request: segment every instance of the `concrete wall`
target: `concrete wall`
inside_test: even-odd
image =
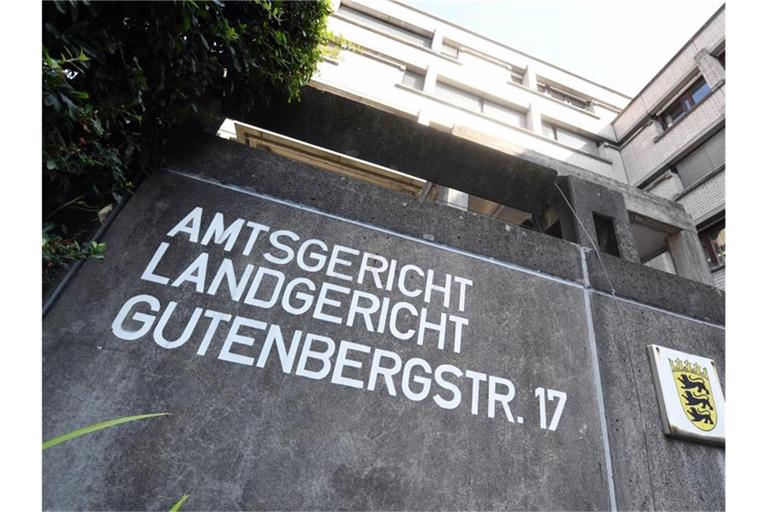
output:
[[[725,208],[725,173],[724,171],[712,177],[690,192],[679,198],[679,202],[683,205],[697,223],[705,220],[714,213]]]
[[[724,294],[720,290],[617,258],[598,255],[579,246],[470,213],[428,203],[211,136],[183,134],[168,157],[169,167],[143,184],[106,233],[107,259],[86,262],[44,320],[43,421],[44,439],[98,421],[139,412],[170,411],[173,416],[113,428],[51,448],[43,453],[44,509],[166,509],[186,492],[190,509],[419,509],[718,510],[724,508],[724,449],[664,437],[645,346],[654,342],[713,358],[724,382]],[[206,226],[219,211],[227,224],[239,218],[344,246],[472,280],[464,309],[452,288],[448,307],[439,291],[423,307],[437,319],[441,310],[466,317],[461,350],[454,351],[455,331],[442,350],[434,333],[421,344],[373,331],[361,321],[349,325],[232,299],[228,286],[209,293],[195,291],[200,272],[191,272],[175,286],[160,277],[177,273],[205,252],[217,263],[228,257],[239,271],[248,265],[276,267],[287,275],[379,293],[371,280],[359,284],[329,275],[307,274],[293,263],[275,266],[263,254],[286,255],[262,238],[255,238],[255,250],[245,255],[246,239],[238,239],[228,251],[224,239],[193,238],[194,224],[180,220],[199,206]],[[372,371],[371,355],[381,350],[428,363],[434,372],[442,364],[483,373],[473,414],[473,381],[465,376],[456,382],[462,398],[456,409],[445,409],[432,399],[409,396],[398,386],[393,397],[382,379],[371,391],[338,384],[338,378],[308,379],[282,367],[275,353],[263,367],[234,357],[258,357],[265,339],[258,329],[244,328],[240,338],[215,331],[206,350],[199,349],[208,330],[198,326],[177,347],[152,332],[137,332],[142,320],[113,323],[127,298],[145,293],[178,305],[162,335],[169,340],[184,339],[184,326],[198,308],[247,317],[269,324],[362,344],[349,350],[339,375],[355,379]],[[568,394],[557,428],[551,430],[556,400],[546,401],[544,428],[540,426],[538,386]],[[486,403],[492,374],[494,389],[503,394],[515,383],[510,416],[498,401],[492,418]],[[434,382],[422,366],[411,366],[411,392],[420,391],[418,376]],[[148,265],[163,242],[169,247],[147,275]],[[336,268],[343,275],[358,268],[341,262]],[[395,301],[404,297],[395,289],[384,295]],[[410,289],[424,283],[411,273]]]

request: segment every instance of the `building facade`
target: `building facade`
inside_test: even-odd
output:
[[[695,222],[715,286],[725,288],[725,10],[722,6],[626,107],[613,122],[629,184],[682,204]],[[666,250],[648,262],[658,268],[674,273],[674,263]]]
[[[599,245],[606,253],[705,283],[724,287],[724,87],[724,9],[717,13],[635,99],[580,76],[397,2],[338,1],[327,28],[334,36],[311,83],[313,89],[394,115],[409,122],[513,156],[518,168],[534,164],[560,176],[572,176],[618,193],[626,206],[618,216],[608,211],[575,221],[589,227],[585,245]],[[557,207],[545,199],[523,200],[518,190],[517,205],[468,192],[441,180],[419,182],[419,172],[381,157],[363,160],[387,173],[403,171],[422,197],[579,242],[581,228],[568,229],[558,223]],[[301,134],[288,124],[260,118],[254,124],[294,138],[293,144],[309,143],[332,150],[338,141]],[[360,156],[361,151],[347,143],[339,158]],[[224,136],[236,137],[233,123],[221,131]],[[467,168],[462,171],[474,176],[486,172],[481,168]],[[402,187],[402,175],[394,178],[395,188]],[[264,131],[257,130],[264,145]]]
[[[43,440],[112,418],[156,410],[170,413],[61,444],[43,452],[43,508],[61,510],[164,510],[192,488],[186,507],[200,510],[724,510],[725,410],[725,292],[715,287],[700,239],[698,217],[684,199],[698,196],[714,178],[690,164],[701,147],[709,159],[717,130],[685,128],[716,105],[723,84],[703,92],[695,70],[714,63],[704,55],[677,78],[655,78],[666,87],[656,105],[644,100],[651,85],[636,100],[396,2],[342,2],[328,22],[334,38],[301,102],[245,111],[222,109],[229,120],[221,126],[188,127],[170,136],[161,167],[109,216],[103,237],[112,257],[85,262],[64,279],[43,310]],[[680,190],[665,194],[676,175]]]

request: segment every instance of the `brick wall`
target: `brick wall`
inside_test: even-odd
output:
[[[723,171],[680,199],[679,201],[693,218],[696,223],[705,220],[704,217],[718,207],[725,205],[725,171]]]

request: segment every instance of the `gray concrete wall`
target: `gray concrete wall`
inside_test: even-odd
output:
[[[158,411],[172,412],[173,416],[120,426],[58,445],[42,453],[44,509],[166,510],[183,494],[190,493],[189,510],[298,509],[546,509],[550,510],[663,509],[723,509],[724,500],[723,448],[664,438],[644,346],[652,342],[713,358],[724,379],[724,294],[719,290],[616,258],[599,256],[577,245],[452,208],[419,201],[258,150],[207,136],[186,134],[170,156],[168,167],[143,184],[106,233],[107,259],[85,263],[43,322],[43,426],[46,439],[85,425],[119,416]],[[360,316],[349,325],[232,299],[225,282],[216,292],[206,294],[213,272],[226,257],[239,272],[249,264],[281,270],[288,280],[304,276],[318,288],[324,282],[423,307],[434,322],[444,313],[466,319],[458,352],[456,331],[449,330],[443,349],[430,331],[421,344],[369,329]],[[428,269],[472,280],[462,309],[459,289],[452,286],[448,307],[437,290],[430,302],[377,288],[373,280],[358,282],[269,262],[264,254],[284,255],[263,237],[255,239],[252,252],[245,254],[248,238],[238,238],[231,247],[181,232],[168,236],[195,207],[202,207],[203,233],[217,211],[228,224],[238,218],[317,239]],[[142,317],[114,322],[126,301],[138,294],[152,294],[164,309],[172,300],[178,304],[162,334],[170,341],[180,337],[197,307],[280,326],[288,343],[299,329],[298,354],[307,347],[306,332],[332,338],[337,346],[330,364],[338,369],[342,340],[354,343],[338,376],[361,380],[365,390],[346,385],[329,374],[318,380],[299,375],[300,355],[287,370],[273,351],[262,367],[232,355],[258,358],[265,343],[264,331],[250,325],[228,341],[228,320],[210,338],[208,349],[201,350],[211,320],[196,325],[186,342],[174,348],[149,331],[129,341],[120,329],[138,330]],[[421,362],[394,373],[394,397],[381,377],[367,390],[374,354],[381,353]],[[202,293],[195,289],[199,271],[173,287],[174,278],[204,251],[211,267]],[[558,399],[546,400],[544,428],[540,424],[539,386],[567,394],[557,428],[550,430]],[[441,367],[482,372],[483,377],[444,373],[442,385],[435,374]],[[336,266],[341,274],[357,272],[360,262],[346,252],[350,264]],[[462,396],[456,408],[444,408],[433,397],[454,398]],[[148,265],[163,242],[169,245],[149,275]],[[425,285],[413,271],[404,283],[410,289]],[[405,314],[401,328],[417,328],[418,320]],[[432,384],[426,396],[417,396],[427,379]],[[136,310],[158,317],[146,304]],[[497,397],[488,394],[491,380]]]

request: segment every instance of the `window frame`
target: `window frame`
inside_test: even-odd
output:
[[[664,130],[668,130],[677,124],[683,119],[698,105],[702,103],[711,95],[712,89],[706,81],[703,76],[699,74],[696,78],[692,79],[687,87],[664,107],[657,116]],[[693,99],[695,95],[702,87],[706,87],[707,89],[697,102]],[[670,119],[673,111],[681,111],[674,118]]]
[[[437,98],[450,104],[458,108],[461,108],[484,117],[506,125],[527,130],[526,119],[527,113],[522,110],[477,93],[477,92],[460,87],[451,82],[437,78],[435,86],[435,91],[433,95]],[[439,86],[444,86],[457,92],[477,99],[479,109],[472,108],[454,101],[438,94]],[[486,112],[487,106],[490,102],[494,108],[501,109],[506,109],[514,112],[520,115],[520,123],[512,123]]]
[[[701,229],[698,234],[701,245],[707,259],[710,271],[713,272],[725,267],[725,246],[721,248],[715,241],[720,232],[724,231],[726,226],[726,219],[724,215],[707,224],[705,228]],[[714,237],[711,234],[716,233]]]
[[[542,135],[552,140],[554,140],[572,149],[595,157],[599,157],[598,150],[599,149],[598,142],[590,137],[583,134],[547,121],[542,121]],[[589,140],[594,147],[594,152],[587,151],[581,147],[575,147],[563,141],[561,141],[558,135],[558,130],[562,130],[584,138]],[[545,127],[551,128],[554,137],[550,137],[545,132]]]
[[[429,32],[422,28],[407,24],[400,24],[383,18],[372,12],[342,3],[339,7],[335,14],[340,16],[343,19],[351,20],[364,26],[369,29],[408,44],[416,46],[427,50],[431,50],[434,34]],[[386,26],[396,29],[392,31],[388,30]],[[420,42],[413,40],[418,38]],[[374,21],[370,24],[369,19]]]
[[[586,112],[592,112],[593,108],[593,100],[581,97],[576,94],[568,92],[560,88],[553,86],[548,83],[539,81],[537,84],[537,92],[545,95],[555,100]]]

